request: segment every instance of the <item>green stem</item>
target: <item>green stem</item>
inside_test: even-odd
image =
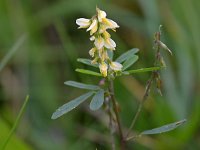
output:
[[[8,143],[14,132],[18,125],[24,111],[26,107],[27,103],[29,99],[29,95],[27,95],[25,100],[21,108],[16,120],[15,121],[15,122],[8,136],[3,144],[1,148],[1,150],[4,150],[6,147]]]

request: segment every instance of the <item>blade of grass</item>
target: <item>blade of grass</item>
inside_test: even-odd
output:
[[[26,38],[26,35],[22,35],[19,39],[9,51],[4,57],[0,63],[0,73],[2,70],[11,58],[15,53],[18,49],[19,50],[20,47],[24,42]]]
[[[6,139],[1,148],[1,150],[4,150],[6,147],[8,143],[14,132],[18,125],[20,120],[27,105],[29,99],[29,95],[27,95],[23,104],[18,115],[16,120],[15,121],[15,122],[9,134]]]

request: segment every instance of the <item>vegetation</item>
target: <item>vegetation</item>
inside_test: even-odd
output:
[[[13,148],[22,149],[46,149],[50,150],[59,149],[110,149],[108,142],[110,140],[107,115],[101,109],[96,112],[90,111],[87,102],[82,104],[76,111],[73,111],[55,121],[50,118],[56,107],[63,104],[79,95],[82,95],[84,91],[73,88],[69,88],[63,84],[63,81],[70,80],[92,84],[98,84],[98,78],[74,72],[75,68],[83,68],[86,70],[91,70],[90,66],[80,64],[76,62],[76,58],[88,58],[88,51],[91,47],[88,41],[89,35],[84,31],[76,30],[75,20],[81,16],[88,18],[95,13],[94,9],[97,5],[105,10],[109,14],[109,18],[113,18],[120,26],[117,33],[112,33],[112,37],[117,44],[115,58],[133,47],[137,47],[141,50],[138,53],[140,59],[129,69],[134,70],[138,68],[152,67],[155,51],[152,50],[153,40],[152,36],[158,29],[158,25],[163,24],[161,40],[169,46],[173,53],[172,57],[168,55],[165,51],[162,51],[162,55],[166,61],[167,69],[163,69],[161,76],[163,82],[161,85],[163,97],[156,93],[156,88],[151,90],[149,97],[144,104],[140,117],[134,126],[133,133],[136,135],[147,129],[154,128],[176,120],[187,118],[187,123],[183,126],[171,132],[152,136],[144,136],[128,143],[128,147],[136,149],[199,149],[199,106],[199,66],[200,62],[199,41],[199,25],[200,23],[198,18],[200,2],[198,0],[184,1],[179,0],[173,1],[108,1],[86,0],[88,1],[70,0],[66,1],[62,0],[49,2],[50,1],[8,1],[2,0],[0,3],[0,16],[1,22],[0,31],[1,63],[0,82],[1,87],[0,116],[0,145],[5,141],[16,119],[23,102],[25,95],[30,94],[30,99],[25,112],[14,135],[13,135],[6,148],[12,150]],[[151,74],[147,73],[144,74],[133,74],[115,79],[115,91],[118,102],[120,105],[120,117],[124,127],[129,127],[133,116],[137,110],[138,102],[142,99],[145,89],[145,85]],[[172,125],[179,125],[180,121],[176,123]],[[84,70],[78,69],[79,73]],[[116,140],[117,148],[119,143]],[[79,59],[80,62],[85,60]]]

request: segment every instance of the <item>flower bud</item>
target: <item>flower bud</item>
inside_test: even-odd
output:
[[[100,50],[104,45],[104,39],[100,36],[96,38],[94,43],[97,49]]]
[[[102,77],[106,77],[107,75],[107,71],[108,67],[106,63],[104,62],[102,62],[99,66],[101,74],[104,76]]]
[[[94,57],[95,51],[96,53],[96,48],[93,48],[89,50],[89,55],[92,57]]]
[[[104,45],[107,49],[114,50],[115,50],[116,44],[111,38],[106,39],[104,40],[105,42],[104,41]]]
[[[97,19],[93,19],[92,22],[92,23],[88,29],[86,30],[89,31],[90,31],[90,35],[92,35],[97,31],[98,27]]]

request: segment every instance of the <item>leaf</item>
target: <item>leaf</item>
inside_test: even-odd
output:
[[[86,84],[74,81],[67,81],[63,83],[66,85],[67,85],[82,89],[94,90],[98,90],[101,88],[99,86],[88,84]]]
[[[100,73],[89,70],[81,69],[76,69],[75,71],[85,74],[96,76],[100,76],[101,78],[102,75]]]
[[[91,61],[93,60],[82,58],[78,58],[77,61],[87,65],[92,66],[98,68],[98,64],[92,64]]]
[[[115,61],[119,62],[120,63],[121,63],[128,59],[140,50],[138,48],[134,48],[124,53],[118,57]]]
[[[143,68],[134,70],[130,70],[122,72],[124,75],[128,75],[136,73],[141,73],[145,72],[156,71],[161,69],[165,67],[160,66],[162,67],[157,67]]]
[[[82,95],[67,103],[57,109],[53,114],[51,118],[52,119],[56,119],[61,116],[67,113],[73,109],[75,108],[86,100],[95,93],[92,91],[91,91],[87,93]]]
[[[160,127],[149,130],[144,131],[139,135],[145,135],[154,134],[158,134],[170,131],[178,127],[187,121],[185,120],[187,119],[183,119],[183,120],[173,123],[168,124]]]
[[[100,90],[95,94],[90,103],[90,109],[94,111],[94,110],[98,110],[103,104],[104,100],[104,90],[100,89],[102,90]]]
[[[128,68],[132,65],[137,61],[139,57],[136,55],[134,55],[132,56],[126,60],[123,64],[123,66],[122,70],[124,70]]]

